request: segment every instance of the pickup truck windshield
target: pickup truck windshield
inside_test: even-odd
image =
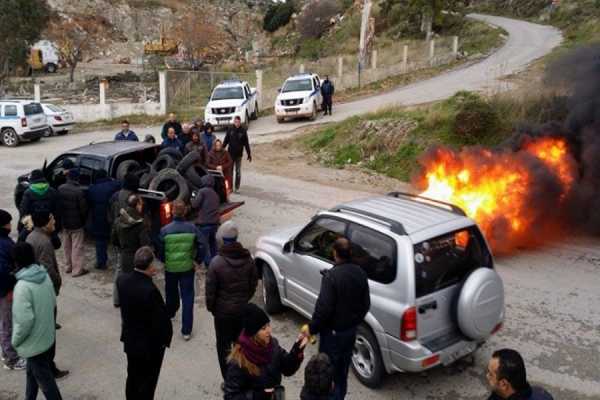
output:
[[[44,113],[42,108],[40,104],[36,103],[30,103],[32,104],[28,104],[24,105],[24,112],[26,116],[28,116],[36,114],[42,114]]]
[[[302,80],[291,80],[286,82],[282,90],[283,93],[289,92],[300,91],[312,91],[312,83],[311,79],[306,79]]]
[[[219,100],[240,99],[244,99],[243,91],[241,87],[225,87],[223,88],[217,88],[213,93],[212,100]]]

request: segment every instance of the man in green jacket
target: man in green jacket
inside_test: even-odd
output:
[[[36,264],[33,247],[28,243],[17,243],[13,250],[13,257],[17,272],[16,273],[17,283],[14,290],[14,294],[12,311],[13,319],[12,344],[19,355],[27,360],[26,370],[27,374],[25,400],[36,399],[40,387],[47,400],[62,400],[52,369],[52,350],[55,340],[55,326],[54,311],[56,304],[56,297],[53,285],[44,267]]]
[[[175,316],[180,306],[180,292],[182,307],[182,335],[185,341],[190,340],[193,324],[193,309],[195,292],[194,288],[195,268],[203,259],[206,248],[202,234],[194,224],[184,221],[187,206],[181,201],[174,201],[173,206],[173,212],[174,218],[172,222],[161,229],[160,236],[160,242],[159,257],[165,266],[165,281],[166,307],[171,319]]]

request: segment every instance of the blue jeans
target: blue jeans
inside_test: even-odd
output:
[[[96,267],[99,269],[106,269],[108,260],[108,256],[107,252],[108,246],[108,239],[101,237],[95,237],[96,259]]]
[[[332,397],[333,400],[343,400],[347,392],[347,381],[354,343],[356,338],[356,328],[352,328],[344,331],[337,331],[321,332],[320,336],[319,351],[328,355],[334,368],[334,393]]]
[[[217,224],[207,224],[205,225],[198,225],[199,230],[201,231],[204,237],[205,243],[209,245],[205,253],[204,260],[205,267],[208,268],[212,259],[216,256],[217,252],[217,248],[216,235],[219,225]]]
[[[166,304],[168,314],[170,318],[174,317],[178,311],[180,306],[180,300],[182,305],[182,327],[181,334],[186,335],[191,334],[193,326],[193,310],[195,294],[194,285],[195,273],[194,269],[186,272],[180,272],[176,273],[165,271],[165,282]]]

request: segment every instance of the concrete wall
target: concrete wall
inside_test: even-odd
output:
[[[127,115],[139,114],[152,115],[162,115],[160,103],[149,102],[147,103],[109,103],[104,105],[98,104],[72,105],[62,105],[60,106],[71,112],[72,112],[77,122],[91,122],[106,119],[112,119]]]

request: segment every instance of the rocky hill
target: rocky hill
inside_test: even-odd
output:
[[[259,46],[264,39],[264,34],[261,28],[263,13],[270,0],[46,0],[60,21],[74,21],[84,28],[90,24],[94,26],[90,39],[92,50],[85,55],[85,61],[95,61],[111,63],[127,60],[134,62],[142,56],[144,42],[158,39],[162,27],[166,32],[167,37],[183,20],[190,21],[189,16],[197,15],[199,21],[207,20],[212,21],[222,34],[220,37],[228,58],[240,58],[244,51]]]

